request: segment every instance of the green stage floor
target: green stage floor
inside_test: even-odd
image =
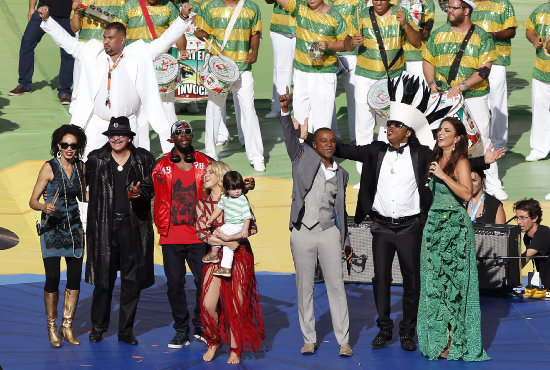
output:
[[[4,45],[0,58],[3,72],[0,76],[0,170],[26,160],[40,160],[49,158],[49,139],[52,131],[61,124],[69,122],[67,109],[58,103],[56,90],[59,61],[59,51],[47,34],[37,48],[33,89],[33,93],[18,97],[9,97],[6,93],[17,85],[18,54],[20,39],[25,28],[28,0],[0,0],[0,45]],[[529,151],[529,143],[531,91],[530,86],[532,68],[534,60],[534,50],[525,37],[524,20],[541,1],[513,0],[520,26],[513,42],[512,64],[509,68],[510,149],[505,158],[499,161],[500,173],[511,201],[531,196],[541,200],[550,190],[550,174],[548,160],[531,163],[523,161]],[[262,118],[269,111],[272,87],[272,49],[268,31],[272,6],[258,0],[264,24],[264,32],[258,61],[254,66],[256,108],[260,121],[265,150],[267,172],[262,176],[290,178],[291,174],[289,162],[281,137],[281,132],[278,120],[269,120]],[[224,147],[219,157],[230,163],[231,167],[247,175],[255,174],[248,164],[244,151],[238,143],[236,126],[231,104],[227,110],[231,115],[228,121],[229,130],[232,134],[232,141]],[[203,140],[205,103],[200,103],[201,114],[179,116],[191,122],[195,130],[195,145],[198,150],[204,149]],[[337,101],[339,128],[344,140],[348,139],[345,95],[340,91]],[[351,173],[350,184],[356,183],[359,179],[353,162],[345,161],[341,164]],[[441,25],[446,15],[438,8],[436,14],[436,23]],[[152,150],[156,156],[161,154],[158,140],[153,139]],[[36,174],[29,174],[33,179]]]

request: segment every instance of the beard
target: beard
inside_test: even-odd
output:
[[[462,15],[458,16],[455,15],[453,21],[449,16],[448,19],[449,23],[454,27],[462,25],[464,22],[465,17],[463,13]]]

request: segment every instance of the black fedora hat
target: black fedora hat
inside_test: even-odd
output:
[[[126,116],[121,116],[119,117],[111,117],[109,125],[107,130],[101,134],[108,136],[121,135],[128,135],[135,136],[135,133],[131,130],[129,120]]]

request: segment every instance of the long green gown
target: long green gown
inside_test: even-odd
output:
[[[434,198],[423,233],[421,256],[421,290],[419,304],[417,328],[419,346],[421,353],[431,360],[438,359],[442,351],[447,346],[450,330],[452,335],[448,360],[481,361],[490,359],[482,347],[478,279],[475,251],[475,243],[472,225],[466,210],[460,201],[442,181],[435,177],[430,183]]]

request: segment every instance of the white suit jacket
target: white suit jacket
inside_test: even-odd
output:
[[[188,28],[190,21],[185,21],[178,17],[166,31],[158,38],[149,43],[139,40],[125,46],[124,51],[126,68],[141,101],[141,108],[156,132],[161,136],[169,137],[170,124],[164,111],[158,89],[153,63],[154,58],[167,51]],[[78,95],[71,119],[71,123],[84,128],[93,112],[95,98],[98,94],[103,76],[107,73],[105,69],[105,61],[108,56],[104,50],[103,44],[100,40],[79,41],[64,30],[56,21],[49,17],[46,21],[42,21],[41,28],[50,35],[56,44],[79,61],[81,66],[79,82],[79,86],[75,86]]]

